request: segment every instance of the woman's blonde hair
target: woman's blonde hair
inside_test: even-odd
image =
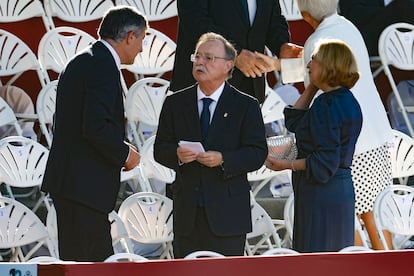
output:
[[[348,45],[344,41],[331,39],[329,40],[321,40],[316,47],[312,58],[317,61],[321,66],[321,72],[320,81],[327,83],[330,87],[341,86],[346,87],[349,89],[353,87],[360,77],[355,57]]]

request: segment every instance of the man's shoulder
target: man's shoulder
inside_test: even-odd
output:
[[[227,91],[233,95],[233,97],[234,97],[242,101],[259,103],[258,102],[257,99],[250,95],[238,89],[232,85],[228,83],[226,83],[225,90],[229,90]]]

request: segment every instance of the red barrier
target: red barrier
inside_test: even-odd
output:
[[[377,251],[366,253],[359,252],[347,253],[331,253],[269,256],[212,258],[188,260],[156,260],[138,263],[91,263],[69,264],[53,264],[47,265],[39,264],[38,276],[99,276],[132,275],[159,276],[166,275],[195,276],[208,276],[212,275],[217,276],[225,275],[250,276],[255,275],[262,276],[279,275],[288,276],[292,275],[321,276],[327,275],[344,276],[359,276],[374,275],[379,276],[402,275],[412,275],[413,266],[411,262],[414,258],[414,251]]]

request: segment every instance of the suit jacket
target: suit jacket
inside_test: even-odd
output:
[[[286,20],[281,14],[280,4],[278,0],[257,0],[257,11],[252,27],[242,9],[241,0],[177,0],[179,20],[176,54],[170,89],[176,91],[194,84],[195,82],[192,76],[192,63],[190,60],[190,54],[194,52],[196,43],[200,36],[205,33],[211,31],[221,34],[227,39],[234,44],[239,53],[241,49],[248,49],[252,51],[264,52],[265,45],[274,53],[279,54],[280,46],[289,41],[290,37]],[[260,78],[246,78],[239,70],[235,69],[233,77],[228,81],[238,89],[257,98],[260,102],[264,102],[265,81],[264,77]]]
[[[201,191],[204,199],[204,206],[210,226],[213,232],[221,236],[242,234],[251,232],[250,186],[247,180],[247,172],[256,170],[262,166],[267,155],[267,148],[262,117],[257,100],[242,93],[227,83],[218,102],[212,119],[207,137],[203,143],[204,149],[222,152],[224,162],[222,166],[211,168],[202,165],[196,161],[179,165],[176,151],[179,140],[194,141],[201,141],[201,133],[197,103],[197,88],[193,86],[167,97],[162,108],[157,134],[154,146],[154,158],[160,163],[176,171],[176,179],[173,185],[174,219],[174,232],[183,235],[188,234],[193,228],[199,192]]]
[[[90,47],[70,61],[60,76],[57,91],[56,108],[53,141],[42,186],[42,190],[49,193],[53,196],[58,196],[81,203],[95,209],[105,212],[110,212],[114,207],[120,184],[120,170],[127,158],[129,147],[123,142],[125,134],[123,100],[119,71],[110,52],[102,42],[98,41]]]

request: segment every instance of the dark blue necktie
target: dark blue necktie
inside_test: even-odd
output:
[[[241,0],[242,6],[242,8],[248,21],[250,22],[249,15],[248,5],[247,0]]]
[[[213,100],[210,98],[204,98],[202,99],[203,103],[203,107],[200,118],[200,124],[201,128],[202,140],[206,140],[205,139],[207,135],[210,123],[210,112],[209,107],[211,103]]]

